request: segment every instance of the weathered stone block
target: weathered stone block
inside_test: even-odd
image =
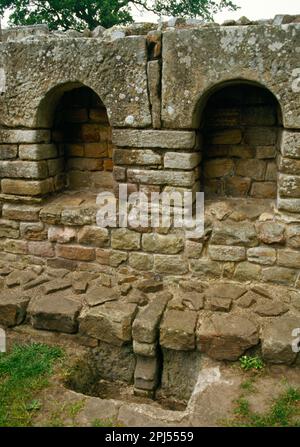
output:
[[[297,273],[296,270],[291,269],[282,267],[274,267],[276,266],[272,267],[266,268],[262,270],[262,281],[266,282],[270,282],[278,284],[287,285],[293,285],[297,277]]]
[[[257,237],[254,225],[248,222],[237,222],[239,223],[231,222],[221,222],[216,224],[213,228],[211,243],[215,245],[230,245],[232,246],[241,245],[249,247],[253,247],[258,244]]]
[[[52,179],[49,179],[38,181],[14,180],[10,179],[3,179],[1,182],[1,188],[3,193],[7,194],[11,194],[23,196],[38,196],[47,194],[53,191],[53,184]]]
[[[185,243],[184,237],[180,234],[161,235],[157,233],[151,233],[149,234],[144,234],[142,237],[142,245],[143,249],[147,252],[155,253],[168,254],[177,254],[183,250]]]
[[[107,303],[101,306],[95,307],[84,312],[80,317],[80,333],[93,337],[97,339],[116,346],[120,346],[131,341],[132,337],[131,332],[131,328],[133,320],[136,314],[137,308],[136,304],[130,304],[118,302],[119,303]]]
[[[204,176],[207,178],[217,178],[225,176],[230,174],[233,172],[234,166],[233,161],[229,159],[215,159],[204,163]]]
[[[154,259],[153,255],[142,253],[136,252],[135,254],[134,252],[129,254],[129,265],[133,268],[137,270],[145,271],[149,271],[153,269],[154,263]]]
[[[277,165],[275,161],[273,162],[269,162],[267,163],[267,167],[265,179],[267,181],[276,182],[277,180]]]
[[[62,245],[57,244],[56,247],[56,252],[57,256],[67,259],[71,260],[86,261],[92,261],[96,259],[95,250],[94,248],[84,247],[80,246]]]
[[[49,143],[51,135],[49,130],[41,130],[43,129],[37,130],[10,130],[2,129],[0,132],[0,143],[16,143],[20,144],[24,143]]]
[[[280,151],[283,157],[291,158],[295,158],[296,159],[300,158],[300,133],[298,132],[294,132],[285,130],[281,133],[280,146]]]
[[[127,130],[113,129],[113,144],[120,147],[162,148],[177,149],[190,149],[194,147],[196,142],[196,136],[195,132],[189,131],[179,131],[157,130],[144,130],[140,131],[136,130]]]
[[[19,148],[19,158],[23,160],[36,160],[36,161],[49,159],[57,157],[58,153],[57,151],[57,147],[53,144],[35,144],[33,145],[20,145]]]
[[[154,293],[159,292],[163,290],[163,283],[161,280],[157,279],[153,278],[155,279],[147,279],[139,281],[138,282],[136,285],[137,289],[145,293]]]
[[[140,356],[149,357],[156,357],[157,353],[157,343],[142,343],[135,340],[133,340],[133,349],[135,354]]]
[[[4,251],[11,253],[20,254],[26,254],[28,250],[27,243],[26,241],[18,240],[11,240],[9,239],[5,241],[4,246]]]
[[[112,230],[111,235],[111,242],[112,248],[116,249],[125,250],[136,250],[140,249],[141,237],[141,235],[137,232],[129,230],[124,228],[119,228],[121,229]]]
[[[259,280],[261,272],[261,267],[258,265],[252,264],[249,262],[242,262],[237,265],[234,275],[233,274],[234,279],[240,280],[244,281],[244,280],[248,281],[249,280]]]
[[[200,258],[201,255],[203,250],[203,243],[196,242],[192,241],[186,240],[185,247],[185,255],[190,259],[196,259]]]
[[[275,199],[277,195],[277,184],[274,182],[253,182],[250,194],[252,197],[259,198],[266,198]]]
[[[134,385],[136,389],[140,389],[150,391],[154,391],[158,385],[159,373],[159,363],[156,357],[151,358],[147,357],[137,356],[137,360],[136,367],[134,375]]]
[[[289,199],[278,197],[277,201],[277,205],[279,210],[286,211],[294,213],[299,213],[300,211],[300,199]]]
[[[260,146],[256,147],[256,157],[259,159],[271,159],[276,157],[276,147],[274,146]]]
[[[108,288],[110,287],[105,287],[102,285],[97,284],[91,288],[90,287],[86,296],[86,300],[87,304],[91,307],[94,307],[103,304],[107,302],[117,301],[120,297],[120,293],[118,289]]]
[[[138,314],[133,323],[132,330],[132,335],[134,340],[140,343],[152,343],[156,342],[158,335],[161,318],[164,311],[168,302],[172,296],[167,292],[159,292],[156,296],[146,307],[140,310]]]
[[[249,262],[251,262],[263,265],[271,265],[275,264],[276,260],[276,250],[272,248],[266,247],[254,247],[256,248],[251,248],[247,250],[247,258]]]
[[[230,261],[235,262],[242,261],[246,259],[246,249],[243,247],[235,247],[216,245],[210,245],[208,249],[208,252],[211,259],[217,261]]]
[[[148,149],[144,150],[140,149],[139,150],[133,149],[114,149],[114,163],[118,165],[161,165],[162,160],[161,156],[153,151]]]
[[[198,276],[204,277],[205,278],[206,276],[213,277],[217,277],[221,276],[222,272],[222,268],[220,263],[216,261],[212,261],[212,260],[208,258],[204,258],[202,259],[195,259],[191,260],[190,265],[191,270]]]
[[[18,238],[20,233],[19,228],[19,223],[14,221],[4,219],[0,219],[0,237],[6,237],[16,239]]]
[[[120,381],[131,384],[133,383],[134,373],[136,363],[136,359],[131,345],[117,346],[113,346],[112,344],[99,341],[97,347],[94,351],[95,362],[98,374],[102,378],[111,381]]]
[[[295,159],[287,158],[280,156],[278,158],[278,169],[281,173],[288,174],[300,175],[300,159]]]
[[[56,206],[52,208],[50,204],[50,208],[47,207],[42,210],[43,216],[49,216],[47,223],[55,224],[56,223],[61,223],[62,225],[75,226],[92,225],[96,223],[96,207],[92,206],[83,206],[79,207],[69,208],[62,209]],[[51,217],[53,216],[53,222]],[[56,221],[58,217],[58,222]]]
[[[201,160],[201,154],[200,152],[196,153],[189,153],[171,152],[167,152],[164,157],[164,168],[168,169],[172,169],[191,170],[198,166],[200,164]]]
[[[300,224],[294,224],[287,226],[286,231],[287,239],[287,245],[293,248],[300,248]]]
[[[45,241],[37,242],[29,242],[28,245],[28,252],[33,255],[43,257],[50,258],[55,256],[55,253],[53,245],[49,242]]]
[[[17,157],[18,151],[18,147],[17,145],[13,145],[4,144],[0,145],[0,159],[2,160],[13,159]]]
[[[134,183],[139,183],[155,185],[163,185],[167,184],[172,186],[192,187],[196,180],[195,173],[188,171],[184,172],[178,171],[151,170],[133,169],[128,169],[127,174],[127,178],[129,182]]]
[[[50,226],[48,230],[48,238],[50,242],[57,242],[62,244],[71,242],[75,240],[77,235],[76,230],[70,227],[56,226]]]
[[[13,220],[27,221],[31,222],[38,221],[39,219],[39,214],[41,207],[39,206],[28,205],[10,204],[4,204],[2,210],[2,216],[5,218]]]
[[[243,286],[236,284],[221,282],[223,283],[216,283],[213,285],[209,286],[207,290],[205,292],[205,296],[208,298],[213,298],[213,297],[226,299],[230,299],[235,300],[240,297],[246,292],[246,288]]]
[[[161,101],[160,94],[161,72],[161,63],[158,59],[149,61],[147,66],[148,84],[149,93],[151,106],[152,118],[152,125],[154,129],[161,129]],[[154,53],[158,55],[161,50],[161,35],[160,38],[160,42],[151,42],[152,48],[154,44]],[[148,35],[146,39],[149,39]]]
[[[1,292],[0,299],[0,325],[7,327],[12,327],[21,324],[24,320],[26,315],[26,311],[30,298],[26,294],[17,296],[16,293],[13,293],[6,290]]]
[[[160,329],[160,345],[165,348],[176,350],[180,350],[187,351],[195,349],[195,331],[197,320],[197,314],[192,311],[184,311],[170,310],[165,313]]]
[[[266,301],[260,302],[255,306],[254,311],[259,315],[263,317],[270,317],[279,316],[288,312],[289,308],[287,305],[279,301],[271,301],[267,299]]]
[[[231,308],[232,303],[232,299],[228,298],[222,298],[212,297],[208,302],[208,307],[211,311],[222,312],[229,312]]]
[[[240,160],[237,162],[236,169],[236,174],[240,176],[247,177],[249,177],[255,180],[264,180],[266,169],[266,164],[264,161],[256,159],[250,159],[246,160]]]
[[[0,161],[0,176],[2,177],[17,178],[21,177],[31,179],[44,179],[48,176],[48,172],[47,163],[44,161],[37,161],[39,162],[31,161]]]
[[[251,183],[251,179],[246,177],[237,177],[233,176],[235,177],[230,177],[226,179],[225,185],[225,189],[228,196],[235,197],[241,197],[246,196],[248,195]]]
[[[181,256],[169,255],[154,255],[154,269],[157,273],[168,274],[180,275],[188,272],[188,266],[186,261]]]
[[[109,233],[107,229],[106,228],[102,228],[95,226],[85,226],[79,230],[78,235],[78,242],[79,244],[90,245],[96,247],[104,247],[108,245],[109,239]]]
[[[283,197],[300,198],[300,176],[292,175],[294,176],[283,174],[279,174],[279,193],[281,197]]]
[[[266,222],[260,222],[256,223],[256,228],[259,240],[264,243],[267,244],[283,244],[285,241],[285,226],[282,224],[275,222],[268,221]]]
[[[202,320],[200,319],[197,330],[197,338],[198,348],[200,351],[217,360],[236,360],[249,348],[258,344],[259,338],[257,327],[252,322],[246,318],[235,315],[227,314],[220,315],[214,315],[211,317],[207,317]]]
[[[277,252],[278,262],[277,260],[278,265],[285,267],[300,269],[300,252],[296,250],[278,250]]]
[[[265,360],[271,363],[283,364],[292,364],[295,360],[297,356],[297,352],[293,352],[292,345],[294,339],[292,335],[292,331],[300,327],[300,320],[298,316],[294,315],[289,315],[274,319],[263,328],[261,337],[262,343],[262,353],[264,360]]]
[[[56,296],[50,297],[46,296],[34,300],[30,305],[28,311],[31,321],[31,323],[35,329],[40,329],[68,333],[76,333],[78,328],[78,323],[77,319],[79,315],[82,306],[79,302],[72,299],[60,296]]]

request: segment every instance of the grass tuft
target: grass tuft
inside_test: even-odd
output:
[[[48,385],[48,377],[52,374],[54,362],[63,357],[63,351],[57,347],[51,347],[41,344],[34,343],[27,345],[16,345],[10,353],[0,353],[0,426],[5,427],[15,427],[30,426],[34,413],[41,408],[41,403],[35,399],[36,393],[44,388]]]

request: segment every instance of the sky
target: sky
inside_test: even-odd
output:
[[[237,12],[224,11],[218,14],[214,18],[215,22],[221,23],[225,20],[233,19],[237,19],[244,15],[251,20],[264,19],[272,18],[278,14],[290,14],[288,15],[300,14],[300,0],[233,0],[233,2],[241,8]],[[136,21],[157,21],[157,18],[151,14],[141,14],[137,12],[134,15]]]
[[[300,0],[232,0],[237,5],[241,7],[237,12],[224,11],[218,14],[214,18],[215,22],[221,23],[225,20],[232,19],[237,19],[242,16],[247,16],[250,20],[265,19],[272,18],[277,14],[300,14]],[[157,22],[158,18],[154,15],[149,13],[141,13],[134,9],[134,15],[135,21],[140,22],[150,21],[151,22]],[[7,14],[2,21],[4,28],[7,24]]]

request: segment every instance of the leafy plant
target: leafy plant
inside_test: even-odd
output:
[[[158,15],[162,15],[182,17],[197,17],[208,20],[212,19],[214,14],[224,9],[235,10],[239,8],[230,0],[188,0],[190,1],[158,0],[155,1],[147,0],[48,0],[0,0],[0,16],[8,11],[10,12],[9,21],[11,25],[29,25],[47,23],[52,30],[59,29],[74,29],[81,30],[85,28],[93,29],[99,25],[101,25],[107,28],[117,24],[125,24],[133,22],[133,8],[137,9],[142,12],[152,12]]]
[[[261,358],[257,357],[258,356],[253,357],[249,356],[244,356],[239,359],[241,368],[245,370],[245,371],[254,370],[262,370],[264,367],[265,366]]]

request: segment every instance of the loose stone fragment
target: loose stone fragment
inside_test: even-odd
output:
[[[23,285],[23,290],[29,290],[34,288],[45,283],[50,281],[49,277],[45,274],[45,275],[38,276],[37,278]]]
[[[288,306],[280,302],[268,301],[263,302],[265,303],[261,303],[257,305],[254,309],[255,312],[259,315],[265,317],[273,316],[277,316],[281,315],[285,313],[289,310]]]
[[[88,305],[92,307],[100,305],[110,301],[115,301],[119,299],[120,298],[120,294],[118,290],[116,289],[106,287],[102,286],[95,286],[90,289],[87,294],[85,298],[87,302]]]
[[[73,333],[77,332],[78,326],[77,316],[78,317],[82,306],[81,303],[70,298],[59,295],[51,297],[46,296],[35,300],[30,306],[29,312],[32,324],[35,329],[40,329],[68,333]]]
[[[65,290],[71,287],[72,287],[72,281],[69,279],[66,278],[58,280],[53,280],[49,282],[49,283],[45,285],[45,293],[46,295],[61,291]]]
[[[225,312],[229,312],[231,307],[232,301],[232,299],[228,298],[222,298],[212,297],[209,301],[209,306],[210,310],[215,311]]]
[[[166,292],[162,292],[157,294],[153,300],[148,304],[148,306],[140,310],[133,324],[132,331],[133,339],[141,343],[154,343],[158,336],[158,331],[160,320],[168,302],[172,297],[171,293]]]
[[[163,288],[163,284],[161,281],[151,280],[143,280],[139,282],[136,285],[137,288],[145,293],[153,293],[161,291]]]
[[[236,360],[249,348],[258,344],[259,340],[258,331],[256,326],[251,321],[246,318],[230,314],[216,314],[210,317],[206,317],[198,322],[197,337],[198,348],[200,351],[217,360]]]
[[[263,358],[267,361],[273,363],[281,363],[290,364],[294,362],[297,356],[297,352],[294,353],[292,343],[296,341],[292,334],[294,330],[300,327],[300,317],[295,315],[290,315],[288,316],[284,315],[284,316],[274,319],[263,328],[261,337]]]
[[[83,312],[83,313],[80,317],[80,332],[81,334],[90,336],[107,343],[117,346],[121,346],[131,341],[132,337],[132,323],[137,311],[137,305],[119,302],[117,303],[106,303],[101,306],[97,306]]]
[[[24,321],[26,314],[26,310],[31,297],[24,295],[17,295],[9,291],[2,291],[0,298],[0,326],[8,327],[12,327],[20,324]]]
[[[195,349],[195,330],[197,319],[197,314],[192,311],[186,311],[168,310],[164,316],[160,329],[160,345],[165,348],[176,350],[180,350],[187,351]]]
[[[182,304],[188,308],[188,309],[197,311],[203,308],[204,306],[204,299],[205,295],[195,292],[188,292],[183,295],[182,300]]]

